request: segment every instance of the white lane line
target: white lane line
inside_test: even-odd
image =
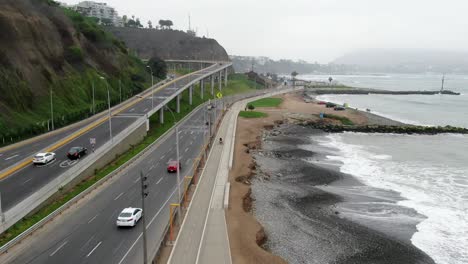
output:
[[[156,185],[160,183],[163,179],[163,176],[161,179],[157,181]]]
[[[166,156],[164,155],[162,156],[161,156],[160,160],[161,160]]]
[[[187,152],[189,148],[186,148],[184,152]]]
[[[191,131],[190,134],[191,135],[195,132],[193,131]]]
[[[134,180],[134,183],[136,183],[141,179],[139,178],[138,178]]]
[[[115,196],[114,201],[119,199],[124,193],[123,192],[121,193],[116,197]]]
[[[142,111],[145,112],[149,109],[147,108],[146,108]]]
[[[131,112],[132,112],[136,109],[133,108],[128,111]]]
[[[88,225],[89,224],[94,220],[96,219],[98,215],[96,215],[88,221]]]
[[[140,234],[135,241],[128,250],[122,258],[120,262],[117,264],[122,264],[125,259],[130,252],[136,244],[141,237],[143,233],[140,233]]]
[[[155,166],[153,165],[149,168],[150,172],[153,168],[154,169]]]
[[[68,241],[66,241],[60,245],[56,250],[49,255],[51,257],[55,255],[58,251],[68,243]]]
[[[193,141],[191,141],[189,145],[192,145],[193,143]]]
[[[27,180],[22,183],[22,185],[23,185],[32,180],[32,178],[31,178]]]
[[[11,156],[5,159],[5,160],[9,160],[19,156],[18,153],[17,155]]]
[[[101,245],[102,241],[100,242],[90,251],[86,257],[88,257]]]

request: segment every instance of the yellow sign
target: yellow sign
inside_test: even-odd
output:
[[[221,92],[218,92],[216,95],[218,99],[222,98],[223,96]]]

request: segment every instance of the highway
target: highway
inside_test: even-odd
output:
[[[111,180],[98,191],[83,199],[76,205],[47,225],[33,236],[28,238],[8,253],[0,257],[0,263],[45,263],[49,264],[60,263],[143,263],[142,238],[142,220],[133,228],[117,228],[115,224],[117,216],[124,207],[141,207],[141,198],[139,177],[141,170],[148,178],[148,190],[149,194],[146,200],[146,217],[149,252],[157,247],[155,237],[167,223],[167,219],[160,223],[161,215],[169,211],[168,203],[177,201],[168,199],[176,192],[177,179],[175,173],[169,174],[166,170],[166,162],[171,159],[176,159],[175,138],[174,132],[169,137],[130,166],[118,176]],[[201,151],[208,133],[204,120],[205,108],[200,108],[179,127],[180,153],[183,166],[180,178],[192,174],[192,163]]]
[[[66,153],[72,146],[84,146],[88,148],[88,155],[92,155],[89,139],[96,138],[96,149],[105,143],[110,140],[108,119],[104,118],[102,123],[53,151],[57,154],[57,159],[48,165],[36,167],[31,164],[13,173],[0,181],[0,190],[3,210],[8,210],[21,201],[76,164],[67,160]],[[146,93],[150,97],[132,99],[134,104],[122,111],[112,117],[112,134],[114,136],[129,126],[139,118],[152,110],[151,89]],[[61,140],[67,135],[79,130],[83,125],[66,132],[42,140],[35,144],[28,145],[20,148],[22,155],[14,153],[19,149],[14,149],[1,153],[0,157],[1,163],[6,162],[10,164],[15,160],[19,160],[28,156],[56,143]],[[204,74],[217,71],[224,65],[216,64],[215,68],[205,69],[198,73],[183,78],[165,88],[154,93],[154,105],[156,109],[161,107],[161,103],[169,96],[177,93],[187,84]]]

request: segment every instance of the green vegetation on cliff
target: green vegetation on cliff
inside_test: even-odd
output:
[[[92,102],[94,86],[96,113],[107,108],[107,89],[109,89],[112,105],[140,92],[150,85],[151,79],[144,63],[128,51],[124,43],[100,27],[93,18],[84,17],[74,11],[58,7],[51,1],[39,1],[35,0],[15,1],[9,0],[0,4],[0,20],[6,22],[0,28],[2,32],[0,39],[0,145],[6,145],[48,131],[51,127],[51,98],[53,102],[54,126],[57,128],[85,118],[93,114]]]

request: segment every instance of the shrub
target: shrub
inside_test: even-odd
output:
[[[83,59],[83,53],[79,46],[71,46],[67,48],[65,58],[66,56],[67,61],[72,62],[81,62]]]
[[[254,110],[255,108],[256,107],[252,104],[248,104],[247,108],[250,110]]]

